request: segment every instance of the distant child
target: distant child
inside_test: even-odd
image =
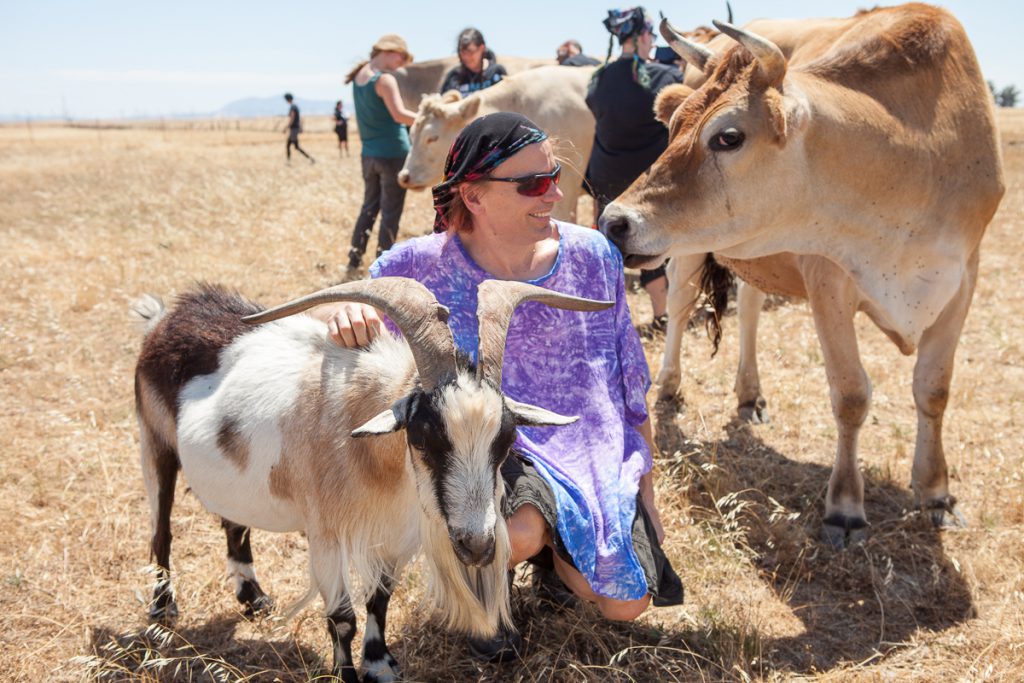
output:
[[[334,111],[335,125],[334,130],[338,137],[339,155],[344,151],[345,156],[349,156],[349,152],[347,136],[347,119],[343,110],[343,103],[339,99],[336,103]]]
[[[287,93],[283,96],[290,106],[288,116],[288,120],[285,130],[288,134],[288,138],[286,148],[286,157],[289,164],[291,159],[291,148],[294,144],[295,149],[308,159],[312,165],[316,161],[299,146],[298,137],[302,129],[299,108],[293,103],[293,97],[291,93]]]

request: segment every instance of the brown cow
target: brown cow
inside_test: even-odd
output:
[[[715,24],[741,44],[704,64],[707,81],[695,91],[680,85],[663,93],[658,104],[670,130],[670,146],[658,161],[603,213],[600,229],[620,246],[630,266],[650,266],[670,256],[710,252],[758,289],[808,297],[823,352],[839,439],[826,499],[823,538],[837,547],[861,538],[867,525],[863,502],[863,480],[857,466],[857,437],[869,409],[871,386],[860,361],[852,318],[861,310],[906,354],[918,353],[912,384],[919,425],[911,482],[919,503],[938,525],[959,518],[949,488],[941,434],[955,351],[977,279],[980,241],[1005,192],[992,102],[969,40],[960,24],[946,11],[919,3],[867,11],[822,29],[820,43],[830,47],[805,59],[789,58],[771,41],[727,24]],[[663,22],[663,32],[689,62],[691,47]]]

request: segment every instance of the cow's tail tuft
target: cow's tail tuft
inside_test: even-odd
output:
[[[700,280],[700,288],[706,307],[710,309],[705,319],[705,324],[708,336],[713,345],[712,358],[717,354],[722,335],[721,320],[725,314],[727,307],[729,293],[734,283],[734,277],[731,271],[717,263],[712,254],[708,253],[706,257]]]

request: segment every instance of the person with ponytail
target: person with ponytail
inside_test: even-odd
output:
[[[346,77],[345,84],[352,83],[356,117],[362,145],[361,160],[364,185],[364,200],[352,236],[346,280],[359,276],[363,256],[378,213],[381,219],[377,250],[378,255],[390,248],[396,240],[406,192],[398,183],[397,176],[411,147],[407,127],[413,123],[416,113],[404,107],[397,81],[392,72],[413,61],[404,39],[394,34],[383,35],[373,46],[369,59],[358,64]]]
[[[652,23],[642,6],[621,10],[609,10],[604,25],[610,34],[608,52],[605,63],[595,71],[590,83],[586,101],[596,120],[595,139],[585,178],[585,186],[595,199],[595,218],[659,157],[668,145],[668,132],[665,126],[655,118],[653,107],[658,91],[671,84],[683,82],[683,73],[677,67],[650,62],[650,55],[655,42]],[[664,330],[667,320],[667,283],[664,266],[652,271],[641,271],[640,283],[651,297],[653,312],[652,330]],[[621,51],[618,59],[611,61],[613,45],[617,38]]]

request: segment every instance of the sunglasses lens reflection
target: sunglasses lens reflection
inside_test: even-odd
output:
[[[534,197],[541,196],[547,193],[552,184],[559,184],[561,169],[559,166],[553,174],[547,174],[534,177],[520,183],[517,187],[518,193],[525,196]]]

